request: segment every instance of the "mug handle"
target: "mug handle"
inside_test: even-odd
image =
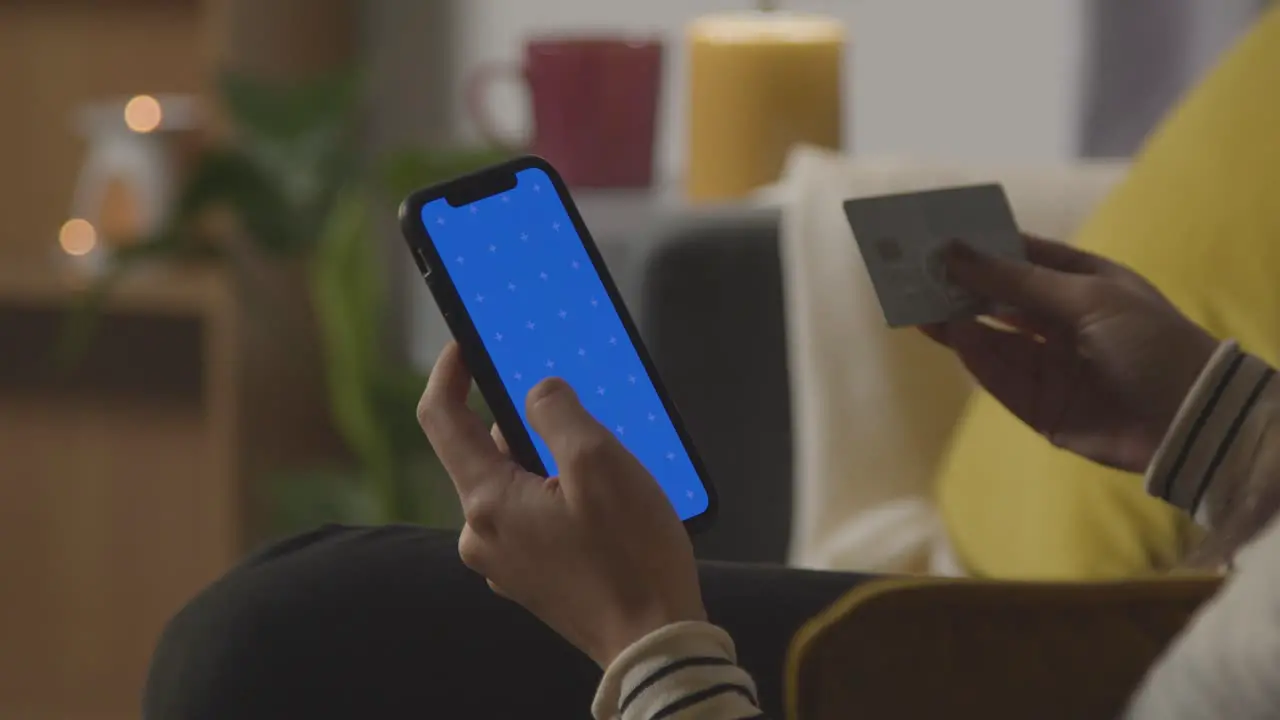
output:
[[[516,63],[488,63],[479,66],[471,73],[466,86],[466,102],[467,114],[475,124],[481,137],[488,143],[497,148],[514,154],[520,151],[524,143],[499,130],[496,123],[489,102],[491,88],[500,81],[515,81],[528,87],[529,81],[527,73],[523,65]]]

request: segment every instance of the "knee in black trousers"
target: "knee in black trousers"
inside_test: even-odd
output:
[[[146,720],[248,720],[292,718],[311,720],[379,720],[383,718],[587,718],[600,669],[521,608],[491,593],[484,580],[463,566],[457,557],[456,534],[410,526],[359,528],[330,526],[280,542],[260,551],[204,591],[170,621],[155,651],[144,697]],[[860,580],[860,576],[741,565],[704,563],[700,567],[704,597],[711,619],[734,635],[741,662],[755,677],[766,712],[780,717],[782,666],[790,637],[798,626]]]

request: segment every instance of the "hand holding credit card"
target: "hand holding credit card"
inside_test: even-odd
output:
[[[1025,246],[1002,187],[996,183],[847,200],[844,204],[845,213],[862,255],[887,323],[892,327],[930,324],[982,313],[982,301],[948,282],[942,260],[945,247],[954,242],[960,242],[983,254],[1025,260]]]

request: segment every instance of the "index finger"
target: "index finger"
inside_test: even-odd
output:
[[[472,379],[464,364],[457,343],[450,341],[441,353],[431,373],[417,412],[420,424],[463,501],[481,485],[509,476],[513,469],[511,462],[498,450],[485,424],[467,405]]]

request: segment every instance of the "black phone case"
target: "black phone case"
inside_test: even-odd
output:
[[[516,402],[507,392],[463,302],[446,271],[421,219],[422,208],[428,203],[443,198],[453,205],[463,205],[514,188],[517,172],[533,168],[543,170],[551,180],[615,309],[647,372],[667,413],[706,490],[708,501],[706,512],[685,521],[686,530],[694,534],[711,526],[718,510],[717,493],[693,444],[678,410],[665,387],[594,241],[558,172],[544,158],[528,155],[482,169],[462,177],[413,192],[399,207],[399,219],[401,230],[416,264],[462,353],[465,361],[509,446],[513,457],[526,469],[545,476],[546,470],[517,411]]]

